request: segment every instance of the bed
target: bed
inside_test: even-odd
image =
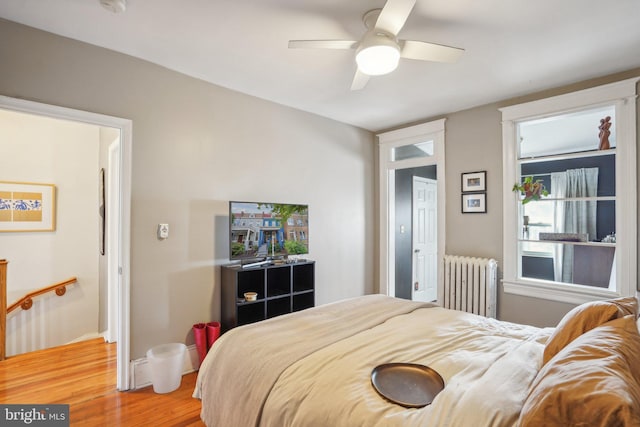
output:
[[[222,336],[211,349],[199,370],[194,396],[202,400],[201,418],[207,426],[474,426],[615,425],[640,427],[640,337],[636,323],[638,311],[636,298],[584,304],[571,311],[555,329],[515,324],[439,307],[435,304],[415,302],[379,295],[369,295],[336,302],[233,329]],[[444,379],[445,387],[429,405],[419,408],[407,408],[383,398],[371,384],[371,372],[377,365],[392,362],[404,362],[425,365],[435,369]],[[578,424],[584,416],[587,424]]]

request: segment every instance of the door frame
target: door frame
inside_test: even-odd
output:
[[[121,263],[118,260],[119,248],[115,245],[108,245],[107,250],[107,333],[105,337],[107,342],[117,342],[119,336],[118,332],[119,312],[118,295],[119,287],[118,283],[119,279],[119,271]],[[108,183],[106,199],[107,207],[106,211],[107,219],[117,217],[120,211],[120,164],[121,140],[119,139],[110,144],[108,148]],[[120,230],[109,223],[106,229],[107,233],[105,237],[107,242],[114,242],[119,240]]]
[[[437,191],[437,217],[438,230],[443,231],[438,233],[438,260],[443,259],[445,251],[445,225],[445,151],[444,147],[446,118],[434,121],[378,134],[379,154],[379,255],[379,293],[395,297],[395,226],[395,171],[399,169],[436,165]],[[434,141],[433,156],[417,157],[396,161],[393,157],[393,148],[417,144],[430,140]],[[438,261],[438,302],[442,302],[442,266]]]
[[[117,305],[118,318],[116,335],[118,340],[116,353],[117,365],[117,389],[121,391],[130,389],[130,239],[131,195],[132,147],[132,124],[131,120],[58,106],[4,96],[0,95],[0,108],[24,113],[118,129],[120,133],[120,146],[118,151],[119,171],[119,192],[120,206],[119,217],[107,218],[109,229],[116,230],[117,236],[116,244],[119,279],[114,281],[110,278],[106,281],[110,284],[117,281]]]

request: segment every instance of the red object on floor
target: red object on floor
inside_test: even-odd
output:
[[[219,337],[220,335],[220,328],[221,326],[219,322],[209,322],[206,324],[207,336],[207,350],[211,348],[211,347]]]
[[[207,353],[208,348],[207,345],[207,329],[204,323],[193,324],[193,332],[195,341],[196,349],[198,354],[200,365],[202,363]]]

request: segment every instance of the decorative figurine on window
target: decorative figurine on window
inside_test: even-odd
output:
[[[600,120],[600,126],[598,127],[600,131],[599,135],[600,141],[599,146],[599,150],[606,150],[610,148],[609,138],[610,132],[610,128],[612,124],[610,121],[612,117],[606,116],[605,118]]]

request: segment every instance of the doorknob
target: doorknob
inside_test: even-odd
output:
[[[419,253],[420,251],[420,249],[416,249],[415,248],[414,253]]]

